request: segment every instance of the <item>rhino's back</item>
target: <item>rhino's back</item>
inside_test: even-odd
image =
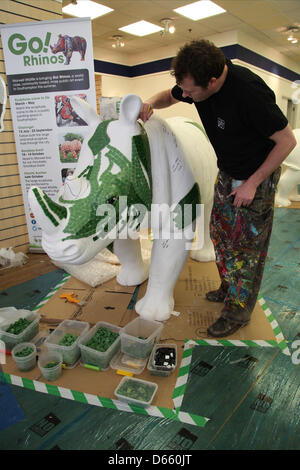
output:
[[[202,202],[205,202],[212,197],[214,184],[218,170],[217,167],[217,159],[213,148],[209,141],[204,129],[201,125],[185,117],[174,117],[166,119],[167,123],[176,136],[181,145],[194,176],[200,187],[201,197]]]

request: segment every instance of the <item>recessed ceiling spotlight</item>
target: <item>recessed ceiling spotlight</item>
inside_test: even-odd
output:
[[[226,12],[225,10],[209,0],[201,0],[184,6],[173,10],[173,11],[195,21],[220,14]]]

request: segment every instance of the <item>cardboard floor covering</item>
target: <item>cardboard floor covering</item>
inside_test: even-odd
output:
[[[180,312],[178,316],[173,315],[164,325],[160,339],[161,343],[176,343],[178,355],[176,370],[168,377],[152,376],[146,367],[142,374],[135,376],[158,384],[158,390],[151,404],[155,406],[174,409],[172,397],[182,359],[184,340],[191,339],[197,340],[207,338],[206,328],[219,317],[223,304],[211,303],[205,299],[205,292],[219,287],[219,277],[215,262],[199,263],[189,258],[175,287],[175,311]],[[38,312],[42,315],[40,323],[40,334],[48,335],[50,328],[55,328],[63,319],[74,319],[88,322],[91,327],[100,320],[122,327],[138,316],[134,309],[134,302],[144,295],[147,285],[147,281],[138,287],[122,287],[113,279],[96,288],[92,288],[86,284],[71,277],[47,302]],[[64,369],[60,378],[50,384],[81,392],[117,400],[114,391],[122,378],[114,369],[99,372],[90,370],[79,365],[72,369]],[[250,324],[225,339],[242,340],[276,340],[271,324],[262,308],[257,302]],[[46,383],[38,367],[29,372],[20,372],[12,358],[8,355],[6,365],[2,366],[4,373],[19,376],[28,379]],[[61,293],[69,293],[74,292],[85,305],[81,306],[71,303],[67,303],[59,297]]]

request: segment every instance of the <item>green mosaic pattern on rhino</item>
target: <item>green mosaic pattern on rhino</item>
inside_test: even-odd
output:
[[[35,188],[34,187],[33,192],[40,206],[44,213],[49,219],[53,224],[56,228],[59,224],[59,223],[51,213],[48,209],[47,205],[46,205],[41,196],[37,188]]]
[[[123,220],[118,228],[119,234],[132,218],[130,229],[139,230],[140,222],[146,214],[141,212],[141,207],[151,210],[152,192],[151,154],[147,134],[141,125],[141,134],[132,137],[132,159],[131,163],[117,148],[110,145],[110,139],[107,133],[107,126],[114,120],[108,120],[99,124],[88,144],[95,158],[93,164],[86,167],[78,177],[86,178],[90,186],[89,194],[84,198],[76,200],[69,200],[59,197],[59,203],[68,204],[68,208],[54,202],[45,194],[41,197],[36,189],[34,193],[43,211],[55,226],[60,225],[54,214],[60,219],[66,218],[69,211],[69,218],[66,226],[63,231],[67,235],[63,240],[87,238],[93,235],[93,241],[107,236],[110,230],[120,222],[120,215],[125,211],[126,207],[120,207],[120,197],[127,197],[127,220]],[[200,201],[199,186],[195,183],[192,189],[178,204],[174,211],[176,227],[181,229],[190,224],[196,218],[196,206]],[[108,160],[108,166],[100,175],[102,152],[105,148],[105,156]],[[184,224],[184,204],[192,204],[192,214],[185,218]],[[102,206],[103,212],[97,216],[97,211]],[[115,209],[113,214],[108,210],[112,205]],[[112,171],[119,167],[119,172]]]
[[[199,187],[196,182],[188,193],[177,205],[174,211],[175,216],[174,219],[177,228],[182,229],[191,224],[195,219],[197,215],[197,204],[200,204],[201,200]],[[185,210],[185,205],[191,207],[192,211]]]
[[[107,204],[115,206],[116,225],[119,221],[119,197],[126,195],[128,208],[134,204],[143,204],[150,210],[152,196],[150,187],[144,174],[140,161],[144,161],[149,180],[151,180],[151,173],[150,150],[146,134],[134,136],[132,140],[132,162],[128,161],[126,157],[116,148],[110,145],[107,133],[107,126],[112,121],[106,121],[99,125],[89,142],[89,146],[94,154],[98,150],[93,166],[88,166],[79,176],[84,177],[90,182],[90,194],[85,198],[74,201],[60,198],[60,202],[70,204],[70,217],[64,232],[70,235],[62,240],[83,238],[94,235],[93,240],[104,238],[107,233],[107,214],[97,216],[96,213],[99,206]],[[99,177],[99,172],[101,165],[101,151],[105,148],[109,149],[105,155],[109,162],[108,166]],[[116,174],[111,173],[114,165],[120,167],[120,172]],[[129,218],[129,211],[128,209],[127,222]]]

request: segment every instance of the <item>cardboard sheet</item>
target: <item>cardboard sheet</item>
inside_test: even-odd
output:
[[[205,299],[206,291],[219,287],[219,277],[215,263],[199,263],[189,258],[180,276],[175,288],[175,310],[181,313],[177,316],[173,315],[165,322],[160,341],[164,342],[177,343],[177,369],[168,377],[152,376],[147,368],[136,378],[154,382],[158,384],[158,390],[151,405],[173,409],[174,405],[172,397],[183,353],[184,339],[207,339],[206,328],[219,317],[223,304],[211,303]],[[134,309],[134,302],[144,295],[147,285],[147,281],[140,286],[126,287],[120,286],[115,279],[111,280],[100,286],[93,288],[71,277],[48,301],[39,311],[42,316],[40,324],[40,334],[49,334],[49,328],[55,328],[63,319],[71,319],[89,322],[91,327],[98,321],[104,321],[116,325],[123,326],[138,316]],[[72,390],[99,396],[116,400],[114,391],[122,378],[114,369],[99,372],[90,370],[79,365],[72,369],[64,369],[60,378],[56,381],[48,383]],[[257,303],[250,324],[226,339],[245,340],[276,340],[275,336],[270,323],[261,307]],[[29,379],[46,383],[37,366],[34,370],[21,374],[12,358],[7,356],[7,365],[3,365],[3,372]],[[86,302],[82,306],[66,302],[60,298],[61,293],[76,293],[81,302]]]

